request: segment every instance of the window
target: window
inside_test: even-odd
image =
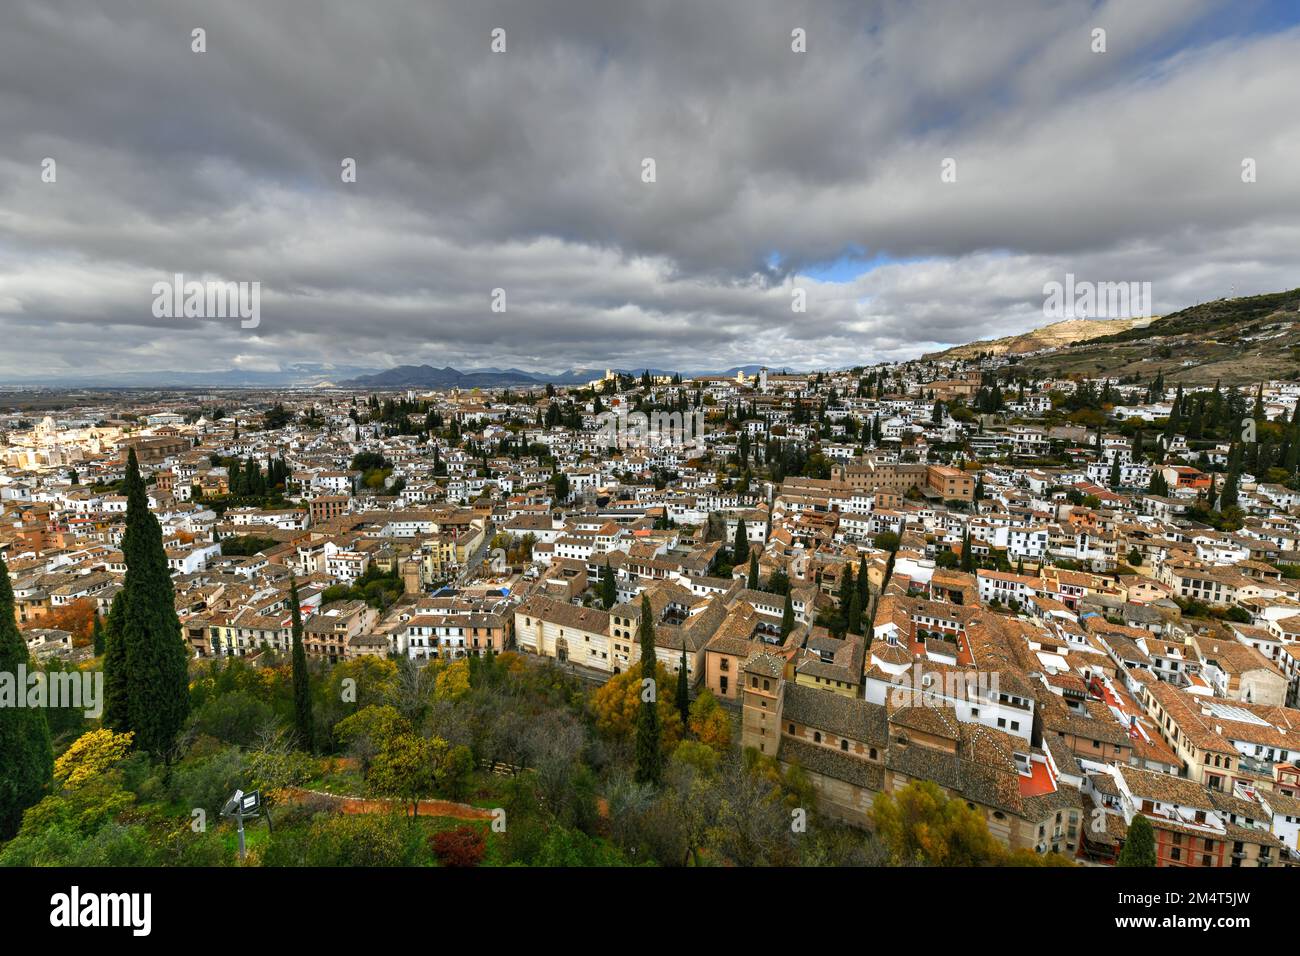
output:
[[[849,748],[847,739],[841,739],[840,744],[840,750],[847,752]]]
[[[814,743],[821,743],[822,739],[822,734],[818,731],[814,731]]]

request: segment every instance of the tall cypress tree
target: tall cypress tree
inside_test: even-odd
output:
[[[96,613],[93,618],[92,631],[92,643],[93,653],[98,657],[104,654],[106,647],[103,623],[98,613]]]
[[[736,532],[734,542],[733,565],[738,566],[744,564],[749,554],[749,546],[745,523],[743,519],[737,521]]]
[[[848,629],[851,634],[862,634],[863,603],[860,592],[855,589],[852,595],[848,620]]]
[[[133,448],[129,455],[126,478],[128,503],[123,548],[127,569],[122,591],[124,604],[118,638],[123,645],[124,659],[116,662],[125,665],[126,728],[135,732],[135,745],[159,758],[167,755],[187,715],[189,706],[188,656],[174,604],[173,586],[163,545],[160,523],[148,509],[145,487]]]
[[[690,703],[688,673],[688,662],[685,642],[683,638],[682,650],[679,665],[676,693],[676,702],[684,727],[689,726],[689,715]]]
[[[642,699],[636,726],[636,762],[635,779],[640,783],[658,784],[661,778],[662,760],[660,745],[661,730],[659,725],[657,705],[658,689],[654,683],[656,676],[656,659],[652,610],[648,594],[643,594],[639,634],[641,657],[641,672],[643,684]],[[646,693],[645,680],[651,681],[649,687],[650,693]]]
[[[1235,506],[1238,500],[1238,488],[1241,463],[1241,445],[1234,443],[1230,454],[1228,471],[1223,486],[1219,508],[1224,509]]]
[[[787,637],[794,627],[794,616],[791,592],[787,590],[784,602],[780,634],[783,640]]]
[[[101,725],[121,734],[130,729],[127,707],[128,693],[128,678],[126,660],[126,648],[122,635],[122,624],[126,603],[126,590],[119,590],[113,599],[104,627],[104,639],[105,651],[103,663],[104,677],[104,698]]]
[[[52,777],[53,757],[46,717],[42,709],[14,706],[18,701],[0,701],[0,840],[10,839],[18,830],[25,810],[39,801]],[[13,592],[4,558],[0,554],[0,673],[11,675],[15,683],[15,693],[26,695],[27,685],[17,683],[18,669],[30,665],[27,646],[17,627]]]
[[[297,584],[295,577],[291,580],[292,628],[292,670],[296,728],[302,744],[306,749],[311,750],[313,745],[313,725],[309,675],[307,668],[307,661],[302,638],[303,628]]]
[[[758,590],[760,583],[756,551],[751,551],[749,558],[749,570],[747,586],[751,590]]]
[[[605,610],[610,610],[616,602],[617,598],[616,583],[608,557],[601,572],[600,585],[600,594]]]
[[[838,607],[840,614],[847,618],[852,597],[856,588],[851,566],[845,565],[841,574],[838,591]]]

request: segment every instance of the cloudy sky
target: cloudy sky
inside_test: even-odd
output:
[[[1290,0],[1185,0],[884,2],[816,0],[609,2],[374,0],[366,3],[4,0],[0,60],[0,382],[122,369],[274,369],[287,362],[521,367],[552,371],[578,366],[724,368],[743,363],[829,368],[897,358],[1042,325],[1046,281],[1150,281],[1156,314],[1216,297],[1300,286],[1300,6]],[[187,279],[261,283],[260,326],[244,330],[235,319],[155,318],[153,284],[178,272]],[[356,160],[356,182],[342,182],[343,159]],[[491,311],[493,289],[505,289],[505,312]],[[793,312],[793,289],[806,292],[806,312]],[[194,52],[193,29],[205,30],[206,52]],[[1242,182],[1245,159],[1254,160],[1256,182]],[[496,28],[505,30],[505,52],[491,50]],[[806,52],[794,52],[793,30],[804,30]]]

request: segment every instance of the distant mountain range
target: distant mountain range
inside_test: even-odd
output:
[[[461,371],[451,367],[438,368],[428,365],[404,365],[374,374],[366,375],[339,384],[348,387],[373,388],[424,388],[428,389],[519,386],[526,387],[545,384],[566,385],[580,385],[604,377],[606,369],[588,368],[572,369],[556,374],[528,372],[513,368],[504,369],[490,368]],[[738,366],[725,371],[688,371],[678,372],[654,368],[647,370],[654,376],[681,374],[685,377],[704,375],[724,375],[730,377],[743,370],[747,375],[755,374],[762,365]],[[618,373],[639,376],[647,369],[613,369]]]
[[[372,367],[318,363],[291,363],[274,370],[229,369],[204,371],[182,370],[139,370],[123,369],[110,371],[70,372],[63,374],[42,374],[9,379],[3,384],[60,387],[101,387],[116,388],[149,387],[198,388],[208,387],[253,388],[269,388],[294,385],[307,386],[346,379],[379,371]]]
[[[205,371],[159,370],[123,370],[52,375],[35,375],[12,379],[0,384],[22,386],[127,388],[140,387],[173,388],[259,388],[330,386],[358,388],[409,388],[432,389],[460,388],[527,387],[546,384],[565,385],[583,384],[604,376],[606,368],[577,368],[557,373],[531,372],[515,368],[476,368],[463,371],[450,367],[437,368],[430,365],[404,365],[389,369],[322,363],[290,363],[277,370],[255,370],[233,369]],[[746,365],[723,371],[682,371],[682,375],[735,375],[739,370],[754,375],[761,365]],[[614,369],[624,374],[641,375],[644,369]],[[651,368],[652,375],[670,375],[676,372]]]

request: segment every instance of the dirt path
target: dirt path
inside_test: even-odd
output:
[[[411,805],[394,800],[356,797],[333,794],[322,791],[297,788],[291,788],[285,791],[286,799],[297,803],[310,797],[327,801],[344,813],[354,814],[365,813],[386,813],[401,809],[407,816],[411,815]],[[419,815],[445,817],[467,820],[490,820],[493,816],[492,810],[461,803],[439,800],[420,800],[419,805]]]

